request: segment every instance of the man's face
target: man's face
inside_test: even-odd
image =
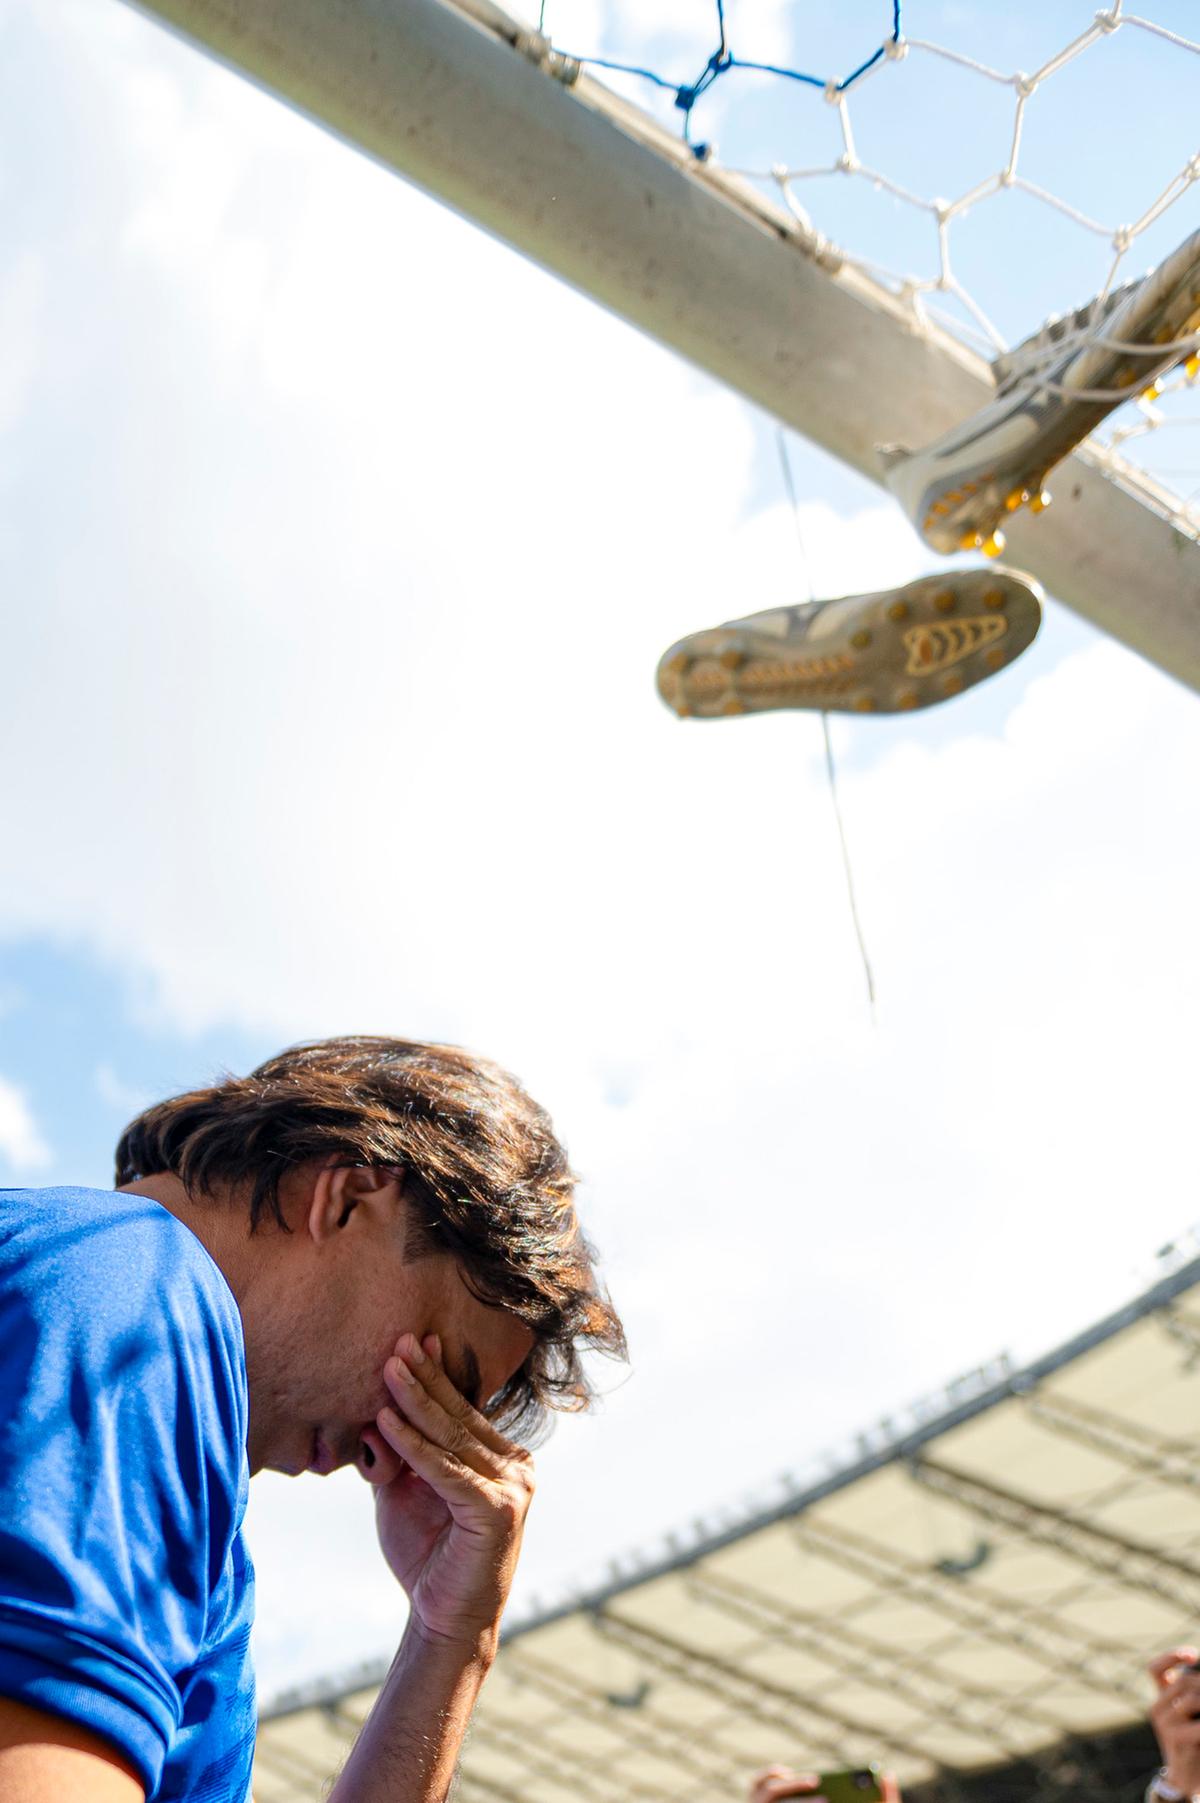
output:
[[[530,1329],[512,1315],[481,1303],[468,1289],[456,1260],[447,1254],[406,1258],[401,1182],[385,1173],[346,1171],[344,1167],[310,1177],[308,1199],[284,1198],[292,1233],[262,1243],[262,1264],[242,1298],[250,1398],[250,1470],[270,1468],[295,1476],[308,1469],[322,1474],[351,1463],[363,1464],[363,1437],[389,1399],[381,1373],[401,1334],[439,1335],[446,1372],[470,1402],[482,1408],[519,1368],[535,1343]]]

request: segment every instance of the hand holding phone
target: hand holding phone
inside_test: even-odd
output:
[[[898,1798],[898,1792],[888,1789],[877,1767],[872,1767],[818,1775],[817,1781],[820,1792],[828,1803],[891,1803],[891,1798]]]
[[[759,1775],[750,1793],[750,1803],[785,1803],[786,1799],[807,1798],[812,1803],[901,1803],[900,1793],[893,1776],[879,1772],[878,1767],[862,1768],[817,1774],[801,1774],[780,1766],[772,1766]]]
[[[1195,1646],[1179,1646],[1162,1654],[1150,1663],[1149,1671],[1159,1693],[1150,1710],[1150,1721],[1161,1750],[1164,1780],[1178,1793],[1190,1797],[1200,1792],[1200,1659]]]

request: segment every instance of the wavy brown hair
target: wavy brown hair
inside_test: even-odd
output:
[[[232,1077],[152,1106],[129,1124],[116,1148],[116,1185],[170,1172],[193,1194],[210,1195],[230,1185],[248,1190],[251,1233],[269,1219],[287,1230],[278,1190],[285,1174],[308,1161],[336,1158],[351,1164],[395,1168],[403,1173],[408,1255],[450,1253],[477,1299],[521,1318],[535,1333],[535,1347],[495,1400],[493,1416],[528,1439],[545,1423],[547,1411],[585,1409],[594,1395],[580,1356],[584,1348],[625,1356],[622,1324],[595,1276],[592,1250],[581,1231],[573,1202],[575,1179],[547,1114],[506,1070],[457,1047],[382,1037],[355,1036],[302,1044],[280,1053],[243,1078]]]

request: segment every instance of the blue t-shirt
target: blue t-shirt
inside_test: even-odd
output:
[[[116,1745],[141,1775],[153,1803],[243,1803],[249,1789],[255,1730],[255,1697],[249,1645],[254,1577],[241,1532],[248,1491],[246,1359],[237,1305],[220,1272],[196,1237],[160,1205],[143,1197],[67,1187],[47,1190],[0,1190],[0,1693],[77,1721]]]

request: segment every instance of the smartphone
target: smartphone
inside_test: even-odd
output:
[[[885,1795],[879,1769],[874,1767],[862,1769],[820,1774],[818,1780],[818,1792],[830,1803],[883,1803]]]

